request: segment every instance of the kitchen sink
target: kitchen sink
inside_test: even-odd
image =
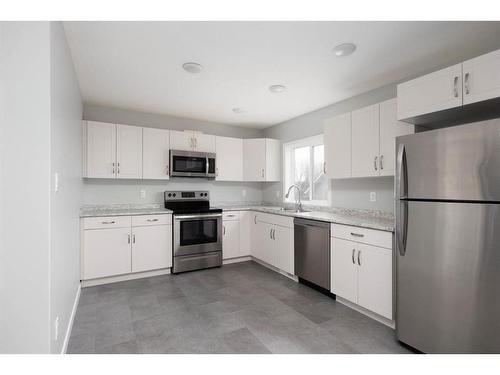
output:
[[[280,208],[280,211],[287,212],[291,212],[300,213],[309,212],[311,211],[307,210],[302,209],[301,211],[297,211],[296,209],[285,208],[284,207]]]

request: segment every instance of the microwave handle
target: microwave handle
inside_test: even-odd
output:
[[[206,174],[208,178],[209,172],[209,159],[207,155],[206,158]]]
[[[178,220],[195,219],[215,218],[222,217],[222,213],[214,213],[212,214],[203,214],[183,215],[174,215],[174,220],[180,221]]]

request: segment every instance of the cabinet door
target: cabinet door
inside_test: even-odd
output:
[[[142,178],[142,127],[123,125],[117,125],[117,143],[116,147],[117,153],[117,178],[131,178],[138,179]]]
[[[167,268],[172,266],[172,225],[157,225],[155,226],[133,227],[132,230],[132,272],[139,272],[158,269]]]
[[[85,280],[122,274],[131,273],[131,239],[130,228],[116,228],[114,229],[106,229],[84,230],[84,237],[83,268],[83,278]]]
[[[116,178],[116,126],[115,124],[87,121],[86,159],[87,173],[87,177],[92,178]]]
[[[266,148],[265,139],[243,139],[243,177],[244,181],[265,181]]]
[[[216,151],[216,141],[215,136],[206,134],[198,133],[194,133],[194,151],[200,152],[215,153]]]
[[[395,138],[399,136],[410,134],[414,132],[414,126],[397,120],[397,103],[396,98],[380,103],[380,146],[379,171],[381,176],[393,176],[395,171]]]
[[[397,116],[398,120],[402,120],[421,115],[461,106],[462,104],[462,64],[458,64],[415,79],[398,85],[397,88],[397,97],[398,105]]]
[[[358,304],[361,306],[387,318],[392,320],[392,252],[391,250],[368,245],[357,244],[357,249],[359,253],[358,278]]]
[[[464,62],[463,65],[463,103],[466,104],[482,101],[494,98],[500,97],[500,49],[492,52]]]
[[[367,107],[351,112],[352,136],[352,177],[358,177],[379,176],[379,159],[379,104]]]
[[[357,270],[356,257],[358,244],[357,243],[336,238],[331,238],[331,292],[354,303],[357,303]]]
[[[143,179],[169,179],[169,150],[170,146],[169,137],[169,130],[150,128],[143,128]]]
[[[265,171],[265,181],[281,181],[281,141],[274,139],[266,139],[265,142],[266,146],[266,150]]]
[[[239,221],[223,221],[223,259],[228,259],[238,257],[240,256],[239,243]]]
[[[221,137],[217,136],[216,139],[216,180],[221,181],[242,181],[243,177],[243,140],[238,138]]]
[[[251,238],[252,228],[254,225],[253,220],[254,216],[252,211],[240,211],[240,230],[239,228],[240,233],[239,240],[240,256],[247,256],[251,255]]]
[[[351,113],[347,113],[330,119],[325,120],[324,127],[325,157],[325,166],[327,177],[331,179],[346,178],[351,177]]]
[[[171,130],[170,133],[170,148],[174,150],[193,151],[194,145],[194,136],[192,132],[188,132]]]
[[[275,262],[274,266],[290,274],[294,275],[294,230],[291,228],[287,228],[279,226],[275,226],[274,229],[273,238],[275,245]]]
[[[274,225],[269,224],[265,223],[260,223],[262,227],[260,235],[262,236],[262,256],[261,260],[271,265],[275,266],[276,262],[275,251],[275,244],[272,238],[272,230],[274,229]]]

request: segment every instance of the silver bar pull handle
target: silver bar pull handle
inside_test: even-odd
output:
[[[381,171],[382,169],[383,171],[384,166],[383,165],[383,160],[384,156],[382,154],[380,157],[379,163]]]
[[[169,175],[169,166],[167,163],[166,168],[166,175]]]
[[[272,239],[272,229],[270,229],[270,239]]]
[[[326,174],[326,162],[324,162],[323,165],[323,173]]]
[[[364,234],[357,233],[351,232],[351,234],[350,232],[351,236],[358,237],[364,237]]]
[[[148,222],[156,222],[160,220],[156,218],[154,219],[147,219]]]
[[[257,215],[254,215],[254,224],[257,224],[257,220],[256,222],[257,218]]]
[[[458,78],[460,77],[456,76],[454,78],[454,97],[458,98],[459,95],[458,90]]]
[[[115,172],[115,164],[113,161],[112,166],[112,173],[114,176]]]
[[[273,240],[275,240],[275,229],[273,229]]]
[[[377,163],[378,160],[378,156],[375,156],[374,161],[374,168],[376,172],[378,170]]]
[[[114,221],[102,221],[102,224],[113,224],[116,222]]]
[[[464,79],[465,93],[467,95],[471,94],[470,93],[470,89],[469,82],[470,73],[468,71],[465,75]]]
[[[224,225],[223,227],[223,234],[224,236],[226,232],[226,228]]]
[[[360,251],[359,249],[357,258],[358,264],[360,267],[361,265],[361,250]]]
[[[133,242],[135,245],[136,241],[136,236],[134,233],[133,238]]]
[[[355,249],[352,249],[352,263],[355,264]]]
[[[405,257],[408,231],[408,201],[401,200],[397,203],[396,208],[396,245],[400,255]]]
[[[131,237],[129,233],[128,235],[128,244],[132,243],[131,242]]]

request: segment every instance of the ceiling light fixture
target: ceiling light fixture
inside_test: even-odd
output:
[[[203,70],[203,66],[197,63],[193,62],[187,62],[182,65],[182,68],[186,71],[192,74],[196,74],[201,72]]]
[[[238,114],[242,114],[246,112],[243,108],[237,107],[236,107],[232,109],[233,112]]]
[[[277,84],[275,85],[271,85],[269,88],[270,91],[274,93],[281,93],[286,90],[286,86]]]
[[[356,49],[357,48],[355,44],[351,43],[344,43],[339,45],[338,45],[333,48],[333,51],[336,57],[343,57],[351,55]]]

